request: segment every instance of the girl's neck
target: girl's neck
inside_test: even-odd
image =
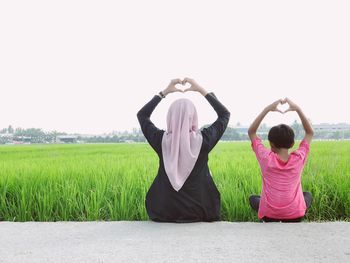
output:
[[[280,159],[284,161],[288,161],[289,157],[289,149],[283,148],[278,148],[280,149],[275,149],[275,153],[279,156]]]

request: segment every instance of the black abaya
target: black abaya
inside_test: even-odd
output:
[[[221,104],[213,93],[208,93],[205,97],[217,113],[219,118],[210,126],[201,130],[203,141],[199,155],[195,165],[191,173],[182,187],[178,192],[174,190],[165,172],[162,153],[162,139],[164,131],[157,128],[150,119],[152,112],[161,100],[160,96],[156,96],[139,111],[137,115],[143,133],[149,143],[159,156],[159,166],[158,173],[146,196],[146,210],[151,220],[162,222],[184,222],[215,221],[220,220],[220,194],[217,189],[209,171],[208,164],[208,154],[217,143],[223,134],[227,126],[230,115],[229,111]]]

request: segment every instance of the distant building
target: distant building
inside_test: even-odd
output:
[[[232,128],[240,134],[247,134],[248,132],[249,126],[245,126],[237,125],[239,126],[235,125],[237,126],[231,126],[231,128]]]
[[[242,135],[246,135],[248,134],[248,130],[250,126],[247,126],[237,125],[235,126],[231,126],[231,128],[233,128],[238,133]],[[258,130],[257,133],[259,135],[266,135],[268,134],[269,128],[265,125],[261,125]]]
[[[77,143],[77,140],[78,136],[72,135],[59,135],[61,136],[57,136],[56,142],[59,143]]]
[[[13,144],[29,144],[31,143],[31,139],[33,138],[26,136],[15,136],[13,139]]]
[[[315,132],[337,132],[346,131],[350,131],[350,124],[345,123],[331,124],[325,123],[321,123],[323,124],[313,124],[312,126]]]
[[[6,138],[13,139],[13,137],[14,135],[10,133],[3,133],[5,134],[0,134],[1,139],[2,138]]]

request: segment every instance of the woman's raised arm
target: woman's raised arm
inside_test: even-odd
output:
[[[209,93],[203,88],[196,83],[193,79],[185,78],[183,84],[188,83],[192,86],[184,91],[196,91],[200,93],[205,97],[216,112],[218,116],[217,120],[208,127],[202,130],[202,134],[205,138],[204,142],[208,152],[215,146],[222,136],[225,131],[229,121],[230,113],[227,109],[216,97],[213,93]]]
[[[137,116],[139,122],[143,133],[145,137],[154,150],[157,151],[160,149],[161,138],[164,131],[157,128],[150,119],[152,113],[161,100],[163,98],[167,95],[174,92],[182,92],[182,90],[176,88],[175,85],[183,82],[179,79],[175,79],[170,82],[167,88],[162,91],[157,95],[156,95],[145,105],[138,111]]]

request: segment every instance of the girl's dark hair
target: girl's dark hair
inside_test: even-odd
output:
[[[280,124],[271,128],[268,134],[268,140],[272,143],[273,143],[276,148],[286,148],[288,149],[292,147],[294,143],[294,137],[295,137],[293,129],[289,126],[284,124]]]

